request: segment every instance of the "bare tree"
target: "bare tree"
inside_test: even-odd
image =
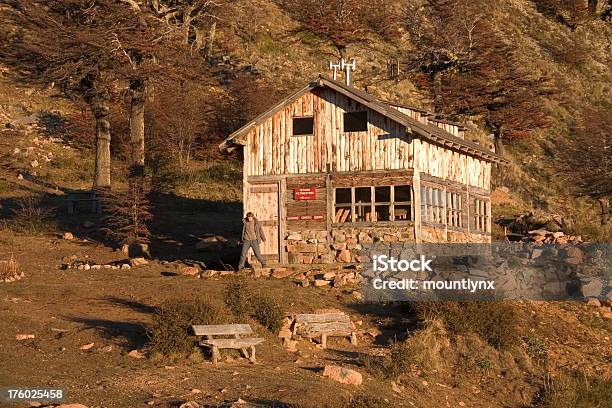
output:
[[[604,108],[586,108],[577,116],[575,124],[572,129],[573,136],[563,143],[561,153],[561,161],[567,183],[571,192],[575,195],[592,199],[598,203],[601,213],[601,225],[607,224],[612,217],[612,125],[609,119],[609,105],[606,111],[604,102]]]
[[[378,27],[383,31],[387,30],[389,26],[380,27],[381,20],[375,18],[384,15],[387,6],[384,1],[372,0],[307,0],[301,1],[279,0],[279,4],[294,18],[303,25],[297,31],[308,31],[319,37],[322,41],[331,44],[337,51],[340,57],[344,57],[346,48],[350,44],[368,42],[368,34],[374,31],[378,31]]]
[[[419,0],[405,5],[402,14],[412,47],[405,50],[403,59],[408,71],[418,79],[417,83],[429,88],[433,96],[436,112],[480,117],[494,132],[496,149],[499,154],[503,149],[502,139],[524,136],[533,128],[545,126],[548,118],[547,113],[542,107],[542,97],[551,92],[548,80],[526,69],[523,63],[492,22],[495,4],[481,0]]]
[[[110,170],[110,147],[111,135],[108,104],[112,93],[124,82],[143,77],[145,67],[135,62],[135,56],[147,54],[153,46],[159,46],[159,36],[155,29],[153,20],[143,25],[142,15],[138,15],[124,3],[111,0],[80,1],[76,0],[14,0],[7,3],[0,16],[3,24],[0,40],[9,45],[0,49],[0,57],[7,65],[11,66],[16,77],[24,82],[45,85],[57,83],[71,99],[83,99],[90,107],[96,122],[96,158],[93,184],[95,188],[109,188],[111,183]]]

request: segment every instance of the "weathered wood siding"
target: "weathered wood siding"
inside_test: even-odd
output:
[[[403,126],[374,111],[370,110],[343,95],[327,89],[313,91],[304,95],[257,126],[246,135],[245,156],[245,171],[248,176],[266,175],[324,173],[329,162],[332,171],[355,171],[405,169],[412,167],[412,156],[411,137],[407,136]],[[368,110],[368,132],[343,132],[343,114],[347,112]],[[296,116],[314,116],[314,134],[310,136],[293,136],[292,119]]]
[[[421,172],[444,179],[488,190],[490,189],[491,164],[485,161],[421,140],[414,141],[415,157],[415,167]]]
[[[325,88],[310,91],[294,101],[251,130],[245,137],[244,160],[245,176],[259,176],[324,173],[329,169],[333,172],[352,172],[382,170],[406,170],[414,168],[429,175],[489,190],[491,163],[412,137],[406,133],[404,126],[331,89]],[[368,110],[368,129],[364,132],[343,132],[343,113],[348,112]],[[462,132],[458,126],[432,121],[423,112],[393,106],[402,112],[424,123],[434,124],[460,137]],[[314,135],[293,136],[292,117],[313,116],[314,124]]]

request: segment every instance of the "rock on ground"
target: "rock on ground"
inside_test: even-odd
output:
[[[345,384],[360,385],[363,381],[362,375],[358,372],[354,370],[338,366],[328,365],[324,367],[323,376],[327,377],[335,381]]]

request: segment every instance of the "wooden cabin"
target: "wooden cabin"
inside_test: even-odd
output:
[[[389,103],[341,82],[319,77],[230,135],[219,147],[226,152],[242,147],[244,160],[243,182],[244,212],[252,211],[263,226],[268,239],[260,248],[268,261],[286,264],[305,263],[345,263],[366,261],[362,246],[375,242],[491,242],[490,184],[492,163],[503,162],[502,158],[480,145],[464,139],[465,128],[460,124],[437,119],[421,109]]]

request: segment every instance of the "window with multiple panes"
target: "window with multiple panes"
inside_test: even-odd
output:
[[[293,136],[309,135],[313,135],[314,131],[314,120],[312,116],[306,117],[293,117]]]
[[[334,209],[335,213],[334,218],[334,223],[363,222],[402,221],[409,221],[413,219],[412,208],[412,191],[410,185],[399,185],[395,186],[365,186],[341,188],[335,188],[335,194]]]
[[[446,204],[447,218],[447,222],[448,226],[455,227],[463,227],[462,206],[462,197],[460,193],[456,192],[452,192],[446,191],[447,199]]]
[[[472,215],[473,223],[473,228],[480,231],[489,232],[490,218],[491,215],[488,201],[476,198],[473,202],[473,217]]]
[[[354,112],[345,112],[343,116],[344,122],[344,132],[358,132],[367,131],[368,125],[368,118],[367,111],[358,111]]]
[[[445,200],[446,198],[445,193],[442,189],[426,186],[421,186],[421,219],[426,222],[441,224],[444,224],[446,220],[445,215]]]
[[[436,224],[445,224],[452,227],[462,227],[462,198],[459,192],[444,191],[444,189],[428,186],[421,186],[421,221]]]

